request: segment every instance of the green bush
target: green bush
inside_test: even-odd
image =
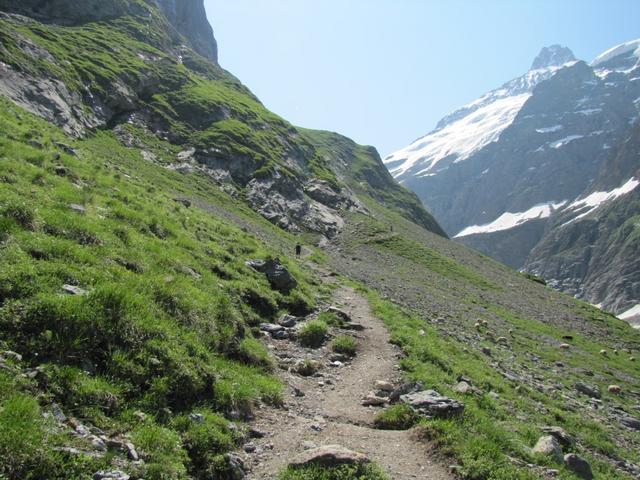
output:
[[[367,464],[365,465],[344,465],[337,467],[329,468],[318,466],[310,466],[302,468],[288,468],[279,474],[278,480],[388,480],[387,475],[383,472],[381,468],[374,464]]]
[[[405,430],[414,426],[420,418],[410,407],[405,404],[396,404],[380,412],[376,417],[374,421],[375,428],[386,430]]]
[[[352,337],[348,335],[339,335],[333,339],[331,343],[331,347],[334,352],[343,354],[352,357],[356,355],[357,348],[357,344],[356,340]]]
[[[326,323],[321,320],[311,320],[302,327],[298,333],[298,337],[302,345],[307,347],[316,348],[322,345],[326,339],[328,328]]]

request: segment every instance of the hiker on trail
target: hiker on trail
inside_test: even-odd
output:
[[[295,250],[296,258],[299,258],[301,253],[302,247],[300,243],[298,242],[295,247]]]

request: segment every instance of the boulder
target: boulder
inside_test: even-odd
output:
[[[586,460],[574,453],[570,453],[564,456],[564,462],[566,467],[580,477],[586,480],[593,480],[593,475],[590,464]]]
[[[563,446],[570,448],[574,446],[575,442],[574,438],[567,433],[564,429],[558,426],[547,426],[540,429],[545,433],[552,436]]]
[[[297,286],[297,282],[286,268],[281,264],[280,260],[276,258],[277,259],[259,260],[252,260],[245,263],[248,266],[261,273],[264,273],[268,280],[272,288],[279,291],[288,292]]]
[[[464,405],[456,400],[441,395],[437,392],[433,390],[425,390],[417,392],[403,395],[399,398],[411,407],[415,411],[421,414],[432,417],[449,417],[462,414],[464,410]]]
[[[394,390],[389,396],[389,401],[394,402],[400,399],[402,395],[418,392],[423,389],[423,384],[420,382],[409,382],[411,383],[406,383],[400,386]]]
[[[226,464],[227,470],[227,478],[230,480],[243,480],[245,477],[245,467],[244,463],[242,459],[238,454],[229,453],[224,455],[224,459]]]
[[[370,462],[370,459],[364,454],[350,450],[338,445],[327,445],[305,451],[294,458],[288,465],[293,468],[299,468],[307,466],[334,467],[342,465],[362,465]]]
[[[263,323],[261,324],[260,325],[260,330],[268,333],[272,336],[274,336],[280,332],[284,331],[284,327],[283,326],[270,323]]]
[[[534,454],[538,454],[546,456],[551,458],[555,461],[559,463],[563,460],[561,447],[559,443],[554,436],[548,435],[546,436],[540,437],[535,446],[533,447],[532,452]]]
[[[590,397],[599,399],[601,397],[601,393],[600,388],[596,385],[589,385],[583,382],[577,382],[575,385],[576,390]]]
[[[625,426],[634,430],[640,430],[640,420],[630,416],[625,416],[620,419],[620,423]]]
[[[284,315],[278,320],[278,324],[283,327],[290,328],[296,325],[298,318],[294,316],[290,315]]]

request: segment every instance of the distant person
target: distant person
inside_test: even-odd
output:
[[[302,247],[300,243],[298,242],[295,247],[295,252],[296,258],[300,258]]]
[[[390,225],[390,232],[393,232],[394,230],[394,229],[393,225]]]

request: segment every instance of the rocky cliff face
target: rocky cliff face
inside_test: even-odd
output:
[[[638,156],[616,157],[616,153],[638,121],[640,106],[639,58],[640,42],[631,42],[606,52],[591,64],[575,60],[571,51],[558,45],[543,49],[533,63],[529,72],[444,118],[433,132],[384,160],[395,177],[417,193],[448,233],[463,243],[517,268],[536,264],[534,271],[547,274],[551,271],[540,267],[542,252],[550,252],[547,242],[562,245],[563,233],[549,233],[560,225],[553,221],[565,211],[572,217],[579,200],[597,192],[606,197],[611,192],[624,192],[633,185],[634,171],[629,165],[638,166]],[[620,305],[640,300],[639,296],[617,282],[615,288],[605,294],[579,285],[588,275],[601,276],[602,271],[592,261],[585,272],[561,272],[566,266],[553,270],[553,284],[569,292],[618,311]],[[548,246],[540,250],[527,262],[531,250],[542,241]]]
[[[640,189],[636,188],[640,182],[640,125],[636,125],[631,132],[615,149],[609,159],[605,161],[593,184],[580,199],[550,219],[550,224],[542,238],[528,256],[524,269],[544,277],[550,285],[623,315],[640,303],[640,219]],[[640,326],[640,318],[634,322]]]
[[[129,15],[152,16],[151,8],[159,7],[172,27],[187,40],[195,51],[213,62],[217,62],[217,44],[211,27],[208,21],[202,0],[114,0],[110,1],[96,0],[21,0],[17,2],[13,0],[0,0],[0,11],[16,13],[30,17],[43,22],[69,26],[80,25],[90,22],[99,21],[107,21]],[[173,36],[175,41],[179,41],[178,36]]]

